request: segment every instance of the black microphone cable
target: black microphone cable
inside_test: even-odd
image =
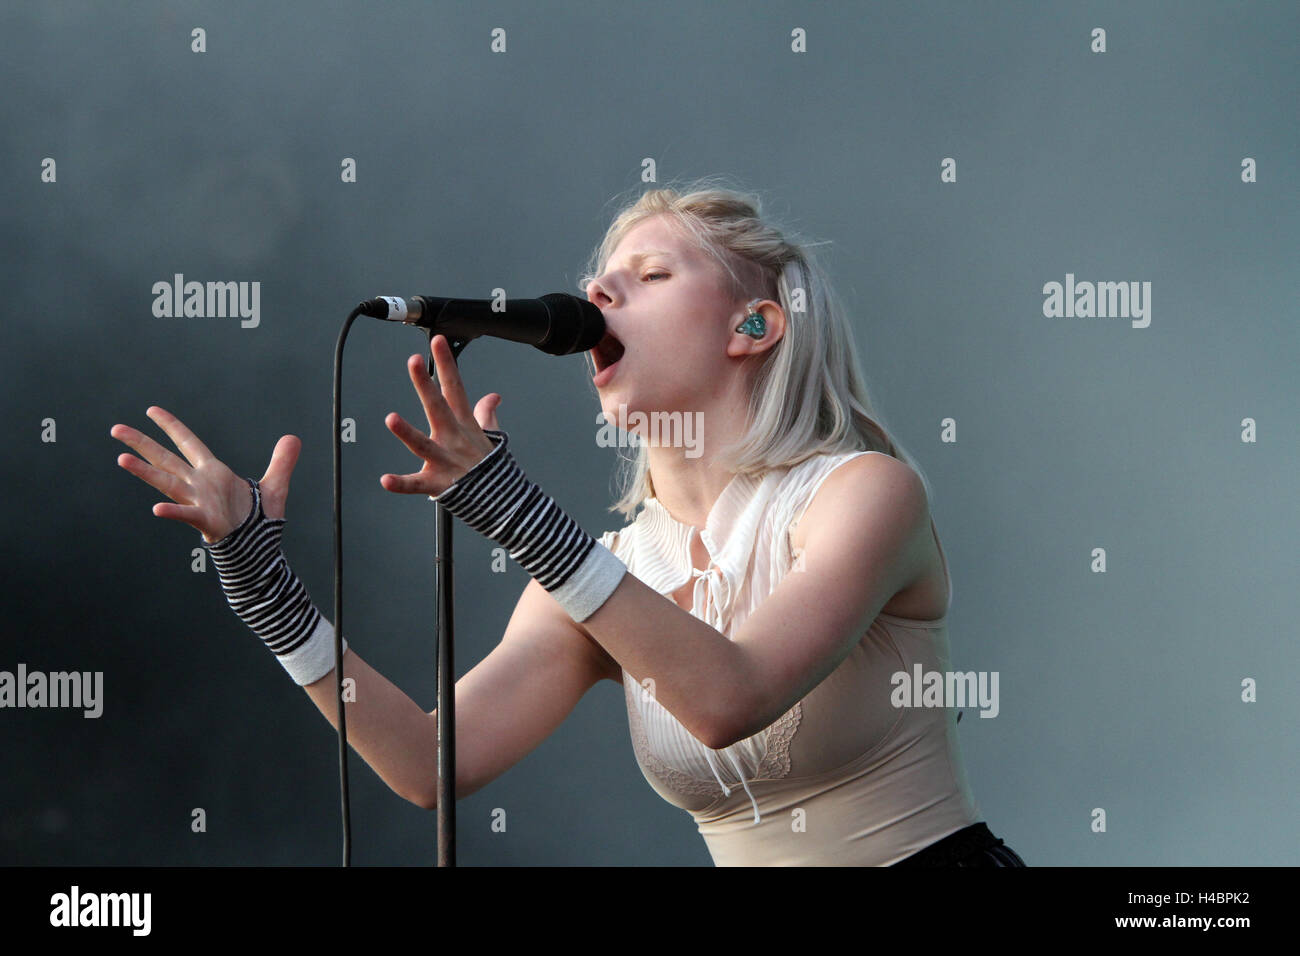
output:
[[[335,702],[338,716],[339,768],[343,832],[342,867],[351,867],[351,838],[347,751],[346,713],[343,695],[343,671],[342,531],[341,402],[342,380],[342,360],[345,342],[352,324],[358,316],[364,313],[365,302],[353,309],[344,323],[336,344],[334,363],[333,394],[333,477],[334,505],[333,520],[334,542],[334,635],[336,690]]]

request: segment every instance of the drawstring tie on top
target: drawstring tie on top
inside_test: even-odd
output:
[[[696,607],[704,606],[704,620],[721,633],[723,626],[723,610],[729,606],[732,595],[729,582],[712,560],[706,570],[691,568],[694,579],[694,603]],[[726,749],[715,751],[703,745],[704,756],[724,794],[730,796],[731,788],[721,779],[715,754],[720,753],[728,758],[753,806],[755,823],[762,822],[756,800],[750,790],[739,762],[733,753]]]

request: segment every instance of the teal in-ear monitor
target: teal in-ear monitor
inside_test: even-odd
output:
[[[761,313],[753,310],[754,304],[762,300],[756,299],[747,304],[749,311],[744,321],[735,330],[761,340],[766,334],[766,322]]]

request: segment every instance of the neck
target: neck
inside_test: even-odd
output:
[[[739,382],[721,384],[720,390],[700,411],[682,412],[682,434],[690,438],[690,445],[669,444],[661,429],[661,444],[652,444],[647,451],[655,497],[675,520],[703,530],[713,506],[735,475],[723,463],[718,450],[743,435],[747,422],[748,393]]]

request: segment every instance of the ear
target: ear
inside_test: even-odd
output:
[[[760,339],[735,329],[745,321],[748,311],[743,303],[737,312],[734,312],[731,321],[731,334],[728,340],[727,355],[733,357],[741,357],[760,354],[774,347],[782,338],[786,329],[786,317],[784,311],[779,303],[770,299],[763,299],[753,303],[753,310],[762,314],[766,327],[766,334]]]

